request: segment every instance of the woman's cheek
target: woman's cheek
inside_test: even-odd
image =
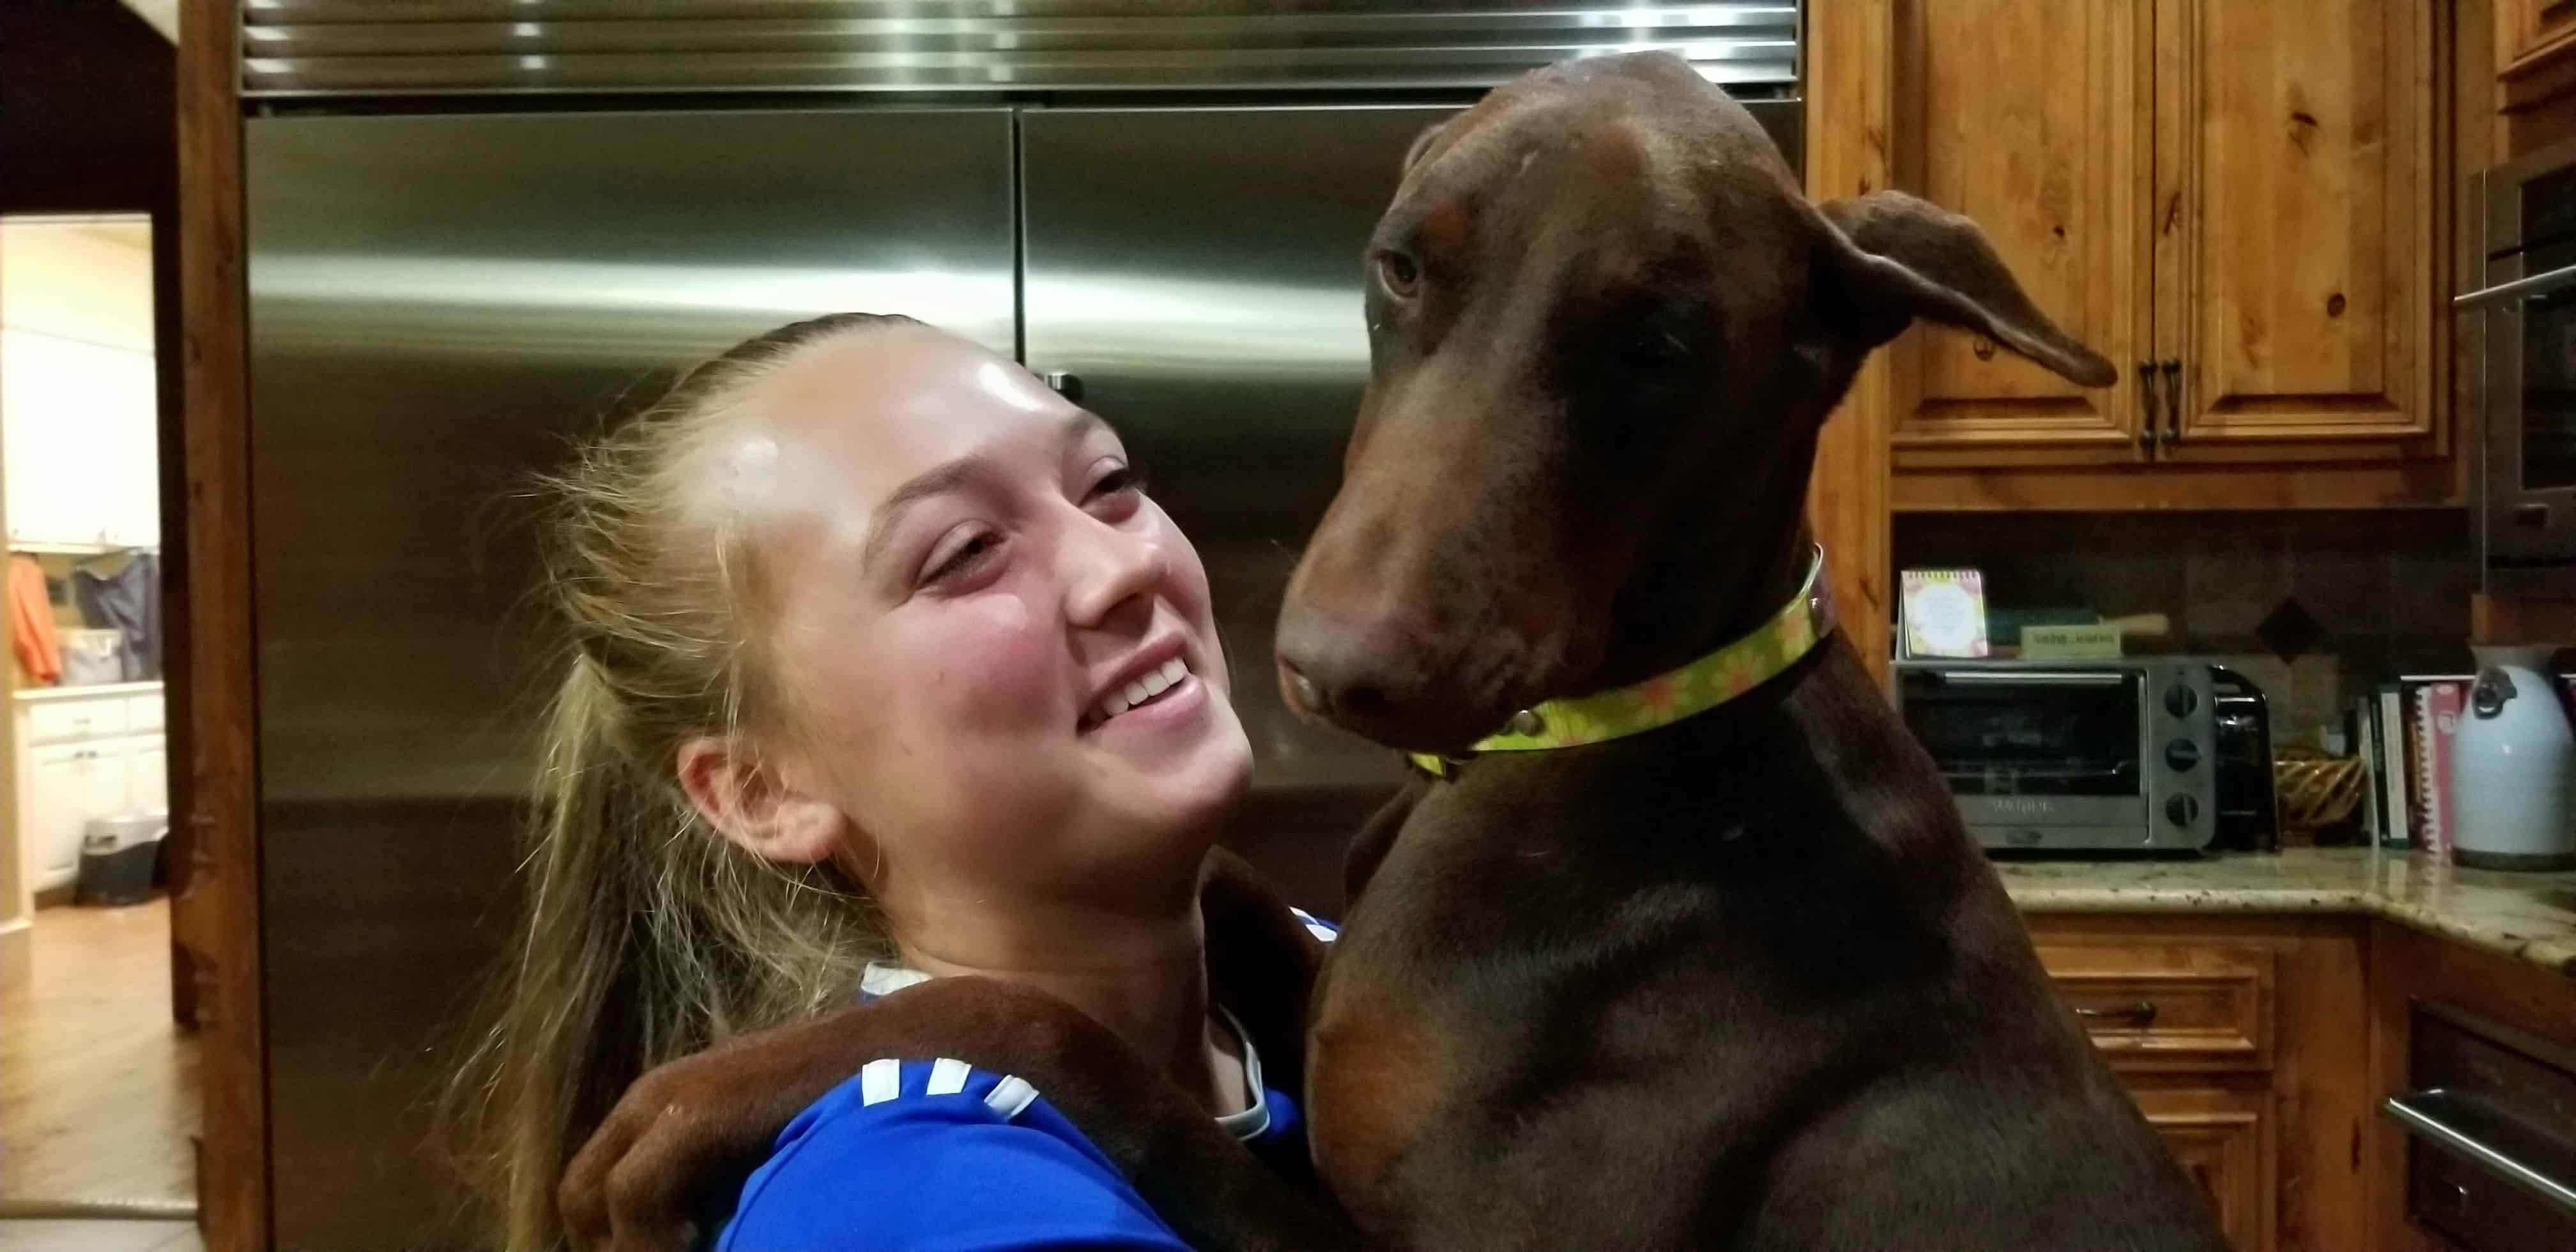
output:
[[[1021,594],[999,589],[943,606],[946,612],[924,615],[918,649],[907,649],[920,659],[932,704],[962,727],[984,733],[1068,719],[1058,708],[1064,659],[1060,635],[1043,628],[1043,619]]]

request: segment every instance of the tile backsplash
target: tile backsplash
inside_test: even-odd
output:
[[[2229,665],[2259,684],[2272,702],[2277,742],[2315,745],[2320,726],[2338,718],[2344,701],[2397,673],[2467,671],[2467,607],[2475,582],[2468,516],[2459,509],[2254,513],[2012,514],[1901,514],[1894,519],[1894,568],[1973,567],[1983,571],[1988,604],[1999,609],[2083,608],[2114,616],[2161,611],[2172,619],[2170,637],[2132,640],[2131,653],[2188,653]]]

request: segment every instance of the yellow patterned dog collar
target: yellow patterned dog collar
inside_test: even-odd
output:
[[[1807,654],[1834,629],[1833,609],[1819,547],[1798,595],[1757,629],[1681,667],[1626,687],[1587,695],[1547,701],[1515,714],[1505,731],[1476,742],[1468,754],[1532,751],[1581,746],[1638,734],[1678,722],[1728,702],[1783,672]],[[1463,759],[1427,754],[1409,754],[1412,764],[1437,778],[1449,776]]]

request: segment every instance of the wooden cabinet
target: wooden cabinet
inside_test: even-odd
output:
[[[1841,47],[1889,57],[1888,179],[1979,221],[2041,308],[2123,369],[2110,389],[2082,390],[1974,335],[1920,328],[1891,345],[1881,400],[1893,448],[1895,508],[2268,507],[2446,501],[2459,493],[2448,420],[2445,290],[2450,183],[2438,82],[2450,42],[2448,7],[2350,0],[2324,5],[2249,5],[2200,0],[1891,0],[1854,8],[1885,12],[1886,40],[1820,39],[1819,57]],[[1812,143],[1826,149],[1871,138],[1824,131]],[[1822,151],[1819,168],[1852,165]]]
[[[1918,194],[1978,221],[2037,303],[2073,335],[2116,363],[2150,356],[2148,92],[2142,80],[2141,54],[2151,39],[2150,6],[2121,0],[1944,1],[1903,5],[1920,62],[1911,103],[1897,109],[1899,162]],[[2010,459],[2119,464],[2139,460],[2145,411],[2136,388],[2084,389],[2003,350],[1984,335],[1911,333],[1887,350],[1901,398],[1894,429],[1901,464],[1977,464]]]
[[[2180,360],[2163,457],[2191,459],[2298,459],[2438,453],[2430,340],[2437,308],[2432,261],[2445,250],[2430,226],[2449,192],[2436,178],[2433,5],[2362,0],[2296,5],[2170,0],[2158,6],[2158,83],[2157,166],[2157,356]]]
[[[2240,1252],[2275,1247],[2263,1202],[2270,1189],[2266,1167],[2277,1156],[2270,1140],[2274,1129],[2270,1092],[2198,1087],[2148,1087],[2132,1092],[2151,1126],[2207,1196],[2231,1245]]]
[[[2547,145],[2576,138],[2576,0],[2493,0],[2494,109],[2502,123],[2499,136],[2502,156],[2520,156]]]
[[[2369,1246],[2364,1141],[2377,1132],[2369,1101],[2363,921],[2340,916],[2042,915],[2029,917],[2042,960],[2055,985],[2176,1158],[2206,1193],[2223,1229],[2238,1252],[2346,1252]]]

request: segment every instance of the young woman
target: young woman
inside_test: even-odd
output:
[[[904,318],[850,314],[803,321],[748,341],[692,372],[658,405],[614,430],[553,484],[561,502],[548,585],[575,643],[547,731],[545,803],[530,853],[530,901],[504,1010],[465,1071],[509,1248],[553,1247],[565,1236],[553,1193],[568,1157],[638,1073],[713,1042],[937,976],[978,973],[1049,992],[1104,1025],[1256,1150],[1303,1157],[1293,1112],[1244,1031],[1210,998],[1198,893],[1215,835],[1251,770],[1197,554],[1145,492],[1113,431],[1003,358]],[[1084,1137],[1017,1079],[926,1056],[878,1061],[807,1109],[743,1192],[722,1243],[742,1249],[1181,1247]]]

